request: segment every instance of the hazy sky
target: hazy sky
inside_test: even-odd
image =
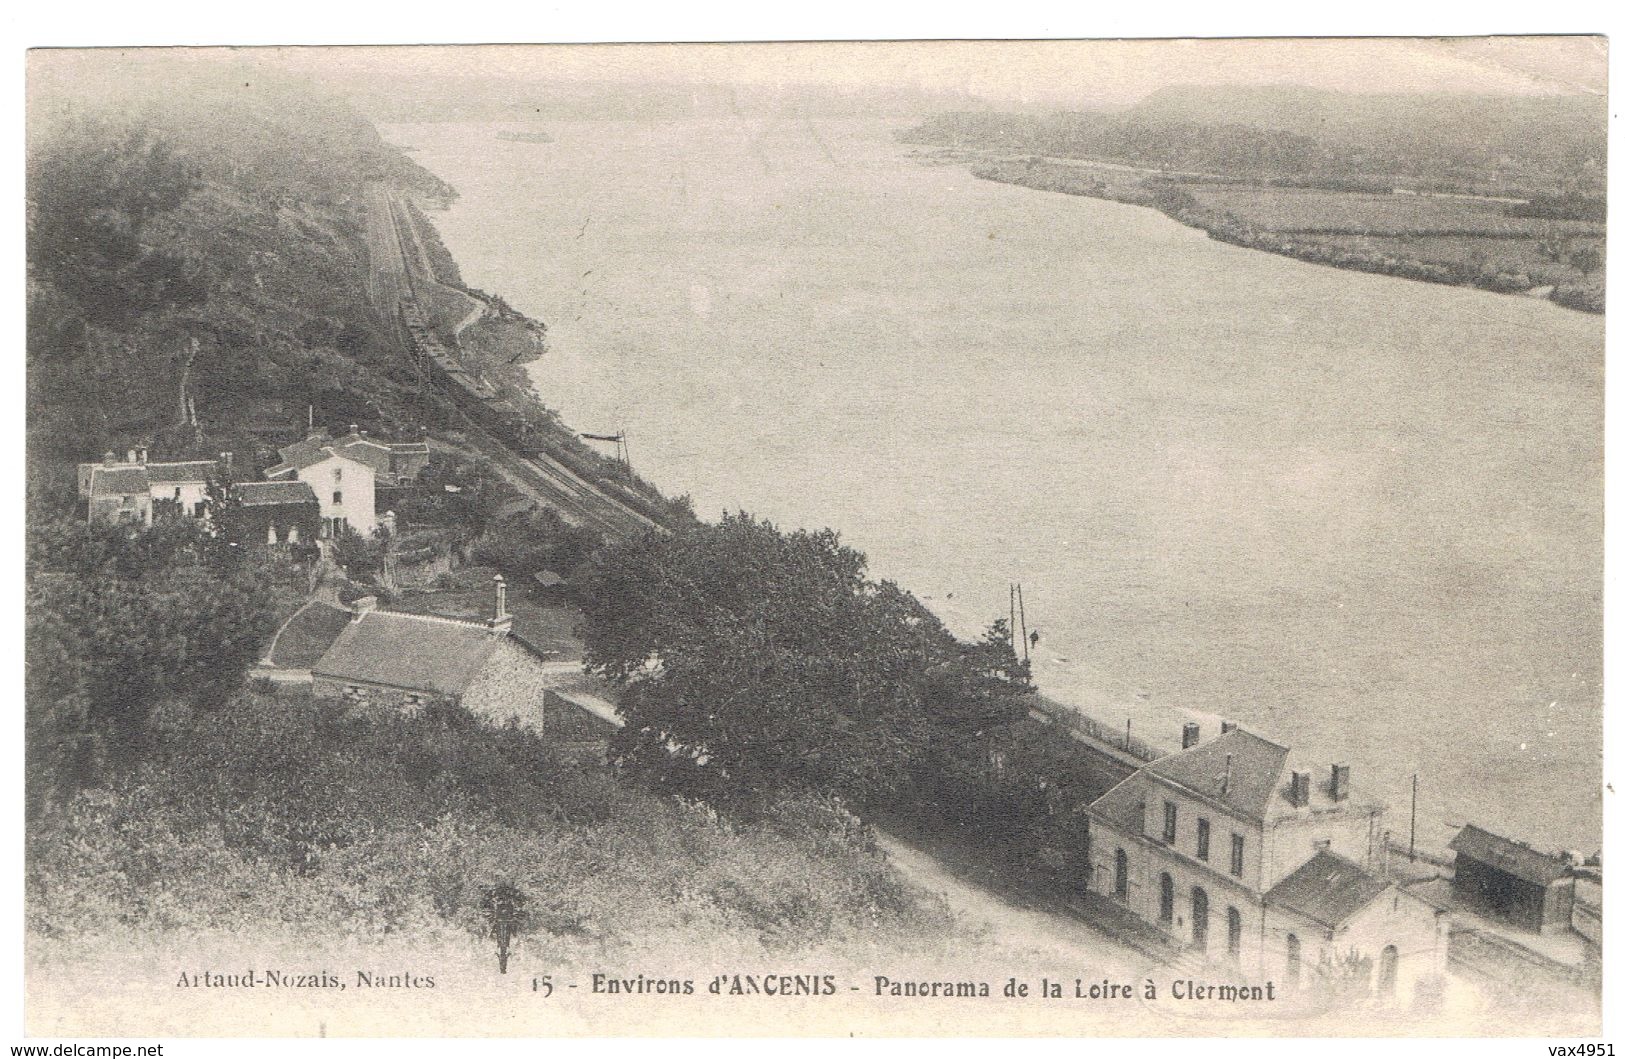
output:
[[[1130,103],[1163,86],[1178,84],[1294,84],[1358,92],[1441,91],[1507,93],[1602,93],[1606,78],[1606,45],[1602,37],[1439,38],[1121,41],[955,41],[813,44],[488,46],[408,48],[285,49],[276,57],[294,67],[354,77],[431,74],[456,77],[510,76],[519,80],[728,82],[763,86],[902,87],[963,92],[1010,101],[1110,106]]]

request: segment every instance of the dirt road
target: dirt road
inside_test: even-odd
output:
[[[910,883],[943,899],[952,911],[970,927],[986,927],[991,937],[1004,947],[1055,961],[1057,966],[1084,968],[1128,980],[1139,980],[1155,965],[1154,961],[1075,917],[1017,906],[989,890],[959,878],[925,852],[882,830],[876,837],[891,866]]]

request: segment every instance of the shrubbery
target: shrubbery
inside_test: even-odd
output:
[[[46,520],[30,525],[27,600],[26,710],[28,806],[33,815],[56,797],[130,773],[151,751],[153,711],[167,699],[214,705],[233,694],[281,615],[289,611],[305,590],[301,572],[210,536],[195,522],[177,521],[142,530]]]
[[[533,931],[593,945],[637,944],[646,935],[726,934],[771,949],[843,939],[873,928],[908,930],[941,923],[920,908],[872,850],[862,829],[831,802],[800,801],[775,804],[748,824],[728,821],[704,806],[633,790],[606,773],[567,764],[527,730],[484,727],[459,709],[414,718],[355,719],[330,704],[245,694],[218,708],[165,710],[153,757],[139,771],[108,788],[83,791],[30,832],[28,918],[33,930],[59,939],[127,930],[218,930],[274,922],[362,937],[443,929],[484,931],[480,902],[487,887],[506,882],[525,893]]]

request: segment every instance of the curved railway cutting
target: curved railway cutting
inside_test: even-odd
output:
[[[470,444],[464,447],[444,440],[440,444],[451,451],[477,452],[489,459],[520,493],[556,509],[567,522],[597,529],[616,539],[664,528],[598,484],[585,479],[556,458],[526,445],[522,439],[505,436],[513,430],[495,408],[501,395],[436,334],[415,290],[418,283],[430,283],[445,291],[453,291],[476,306],[453,330],[453,340],[484,311],[484,303],[435,279],[414,225],[389,190],[375,183],[368,190],[369,295],[379,313],[396,324],[398,336],[426,382],[449,398],[457,409]]]

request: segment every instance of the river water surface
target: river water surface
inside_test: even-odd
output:
[[[788,526],[833,526],[870,557],[872,572],[904,583],[967,636],[1006,611],[1008,583],[1024,584],[1028,625],[1041,633],[1034,674],[1045,690],[1167,745],[1190,715],[1214,733],[1221,715],[1310,754],[1319,773],[1336,757],[1390,801],[1396,836],[1406,831],[1411,775],[1420,774],[1420,839],[1435,846],[1466,819],[1553,848],[1597,849],[1601,816],[1602,320],[1534,300],[1340,271],[1217,243],[1150,210],[978,181],[961,169],[920,165],[881,122],[731,121],[554,124],[550,145],[497,141],[490,125],[393,126],[387,133],[463,196],[435,220],[468,282],[547,322],[552,352],[532,368],[539,392],[578,430],[627,430],[633,464],[669,493],[691,493],[702,517],[742,508]]]

